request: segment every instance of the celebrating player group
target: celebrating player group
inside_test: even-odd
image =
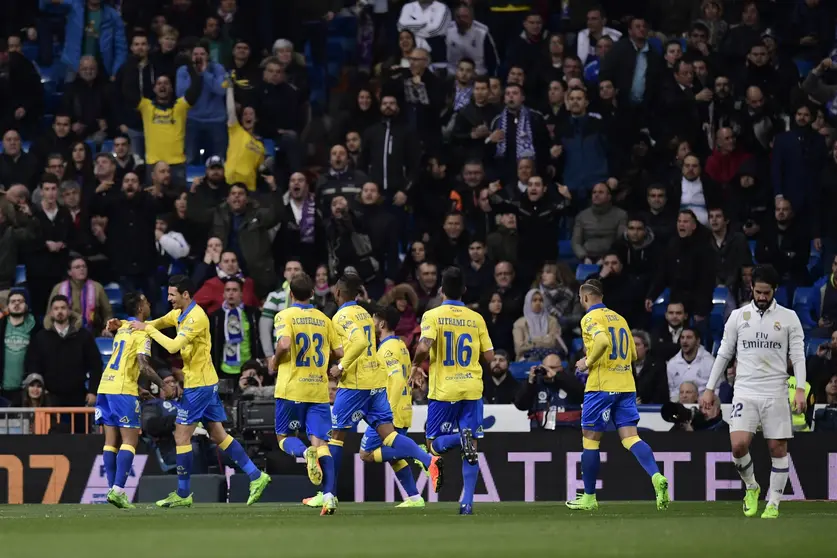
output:
[[[290,306],[276,315],[274,322],[276,349],[269,366],[277,375],[275,391],[275,431],[281,451],[305,460],[308,478],[320,491],[302,502],[328,516],[337,512],[336,488],[346,434],[364,420],[368,426],[361,443],[360,456],[365,461],[390,463],[407,497],[398,508],[424,508],[410,464],[415,460],[427,474],[435,492],[444,484],[443,454],[458,447],[462,457],[463,490],[458,513],[471,516],[479,468],[478,440],[483,437],[482,369],[479,358],[490,363],[494,352],[483,317],[463,305],[464,277],[460,269],[452,267],[443,271],[440,294],[442,303],[422,316],[420,337],[412,363],[406,345],[393,333],[400,316],[395,308],[375,308],[356,301],[363,288],[360,277],[347,273],[336,285],[338,311],[331,320],[311,304],[315,283],[303,272],[290,279]],[[225,412],[218,395],[218,377],[211,361],[211,340],[207,315],[191,298],[195,287],[183,275],[170,279],[168,298],[174,309],[164,317],[149,322],[150,307],[141,294],[127,293],[124,306],[133,314],[127,321],[111,320],[107,327],[115,333],[114,352],[101,381],[95,417],[105,430],[104,460],[110,489],[107,500],[119,508],[133,508],[123,490],[138,439],[139,419],[138,380],[141,374],[160,387],[166,398],[180,397],[176,426],[178,488],[156,506],[191,507],[192,434],[200,421],[213,441],[251,478],[248,506],[258,501],[271,479],[254,465],[240,444],[224,431]],[[735,463],[745,485],[744,515],[757,514],[759,491],[748,450],[753,435],[761,425],[773,460],[769,501],[762,518],[775,518],[788,475],[787,440],[792,437],[791,409],[788,403],[786,363],[790,357],[798,386],[806,385],[802,328],[795,313],[778,305],[773,298],[779,280],[771,267],[757,267],[753,273],[753,303],[732,312],[701,405],[714,405],[714,389],[727,365],[737,354],[738,366],[730,436]],[[610,424],[615,425],[624,447],[632,453],[650,478],[659,511],[669,508],[668,480],[660,473],[652,449],[637,434],[639,418],[632,364],[637,356],[632,333],[624,318],[606,307],[601,282],[589,279],[580,287],[579,298],[586,312],[580,323],[586,356],[577,362],[578,370],[589,372],[582,409],[582,477],[585,491],[566,503],[571,510],[597,510],[596,482],[600,465],[599,442]],[[184,365],[177,377],[184,389],[162,382],[148,362],[152,339],[171,353],[180,352]],[[411,386],[427,386],[429,403],[425,447],[405,435],[412,421]],[[805,410],[805,389],[797,389],[793,400],[796,410]],[[333,407],[329,405],[329,376],[339,381]],[[176,326],[177,336],[172,340],[157,330]],[[304,431],[310,446],[297,436]]]

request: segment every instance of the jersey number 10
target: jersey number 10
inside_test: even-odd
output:
[[[612,327],[607,328],[611,338],[612,350],[608,358],[611,360],[615,360],[617,356],[623,360],[627,358],[630,344],[628,333],[626,329],[621,328],[617,331]],[[618,336],[618,344],[617,341],[617,334]]]
[[[456,338],[453,332],[443,331],[444,341],[444,350],[445,358],[443,362],[443,366],[452,366],[457,365],[464,368],[470,365],[473,351],[471,345],[473,337],[469,334],[463,334]],[[454,361],[454,349],[455,347],[456,359]]]

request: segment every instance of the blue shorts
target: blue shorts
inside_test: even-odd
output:
[[[371,452],[383,446],[383,441],[378,434],[376,428],[368,427],[361,440],[360,448],[362,451]],[[407,435],[408,428],[396,428],[395,431],[401,435]]]
[[[98,394],[95,407],[95,424],[121,428],[140,428],[140,401],[138,396],[132,395],[108,394]]]
[[[314,436],[325,441],[330,440],[331,420],[331,411],[328,403],[312,403],[298,402],[277,398],[275,405],[275,431],[276,435],[296,436],[298,431],[305,430],[307,436]]]
[[[471,430],[474,438],[483,438],[483,400],[466,400],[455,402],[429,400],[426,427],[426,438],[434,439],[441,435],[450,434],[455,431],[467,428]]]
[[[606,431],[608,424],[612,420],[617,429],[628,426],[636,426],[640,419],[636,404],[636,392],[585,392],[583,401],[581,425],[583,430],[602,432]]]
[[[368,390],[362,390],[339,388],[336,394],[332,411],[332,427],[336,429],[347,429],[354,428],[363,419],[369,426],[376,428],[380,425],[394,422],[390,405],[387,397],[386,388],[379,388]]]
[[[191,425],[200,422],[226,422],[226,414],[218,393],[218,384],[210,386],[204,386],[184,389],[177,415],[176,424]]]

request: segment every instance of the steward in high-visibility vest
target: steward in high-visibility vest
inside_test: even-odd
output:
[[[791,407],[793,432],[810,432],[811,417],[815,399],[812,393],[810,383],[805,382],[805,397],[807,402],[808,408],[806,412],[798,412],[792,408],[797,387],[796,378],[792,376],[788,378],[789,399]]]

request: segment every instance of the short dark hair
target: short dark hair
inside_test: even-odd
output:
[[[691,217],[695,223],[695,224],[699,224],[699,221],[696,215],[693,210],[689,209],[683,209],[679,210],[678,215],[687,215]]]
[[[728,213],[726,209],[721,205],[713,205],[708,208],[707,214],[712,212],[713,211],[720,211],[725,220],[728,220]]]
[[[393,304],[388,306],[379,307],[375,312],[376,317],[385,322],[387,330],[394,331],[401,318],[401,314]]]
[[[310,276],[304,272],[300,272],[292,277],[290,284],[290,290],[294,300],[301,301],[309,300],[313,296],[314,283]]]
[[[50,299],[50,309],[57,302],[63,302],[70,306],[70,304],[69,300],[67,296],[61,294],[57,294]]]
[[[474,81],[474,84],[479,83],[485,84],[486,86],[490,87],[490,80],[488,76],[480,75],[482,76],[476,76],[473,81]]]
[[[114,136],[113,140],[122,139],[126,140],[126,141],[129,145],[132,143],[129,135],[122,133],[118,133]]]
[[[691,66],[691,62],[687,61],[682,58],[678,60],[677,60],[673,66],[673,71],[678,74],[680,70],[681,70],[682,66],[687,65]]]
[[[86,265],[87,261],[86,258],[80,254],[75,252],[71,252],[67,261],[67,266],[68,270],[72,268],[73,263],[78,260],[82,260]]]
[[[505,89],[514,88],[518,88],[523,94],[523,89],[521,85],[516,82],[510,82],[505,85]]]
[[[194,284],[188,276],[184,275],[174,275],[169,280],[168,286],[176,288],[177,292],[182,295],[189,292],[190,299],[195,292],[195,288]]]
[[[130,316],[135,316],[143,299],[143,294],[138,291],[129,291],[124,294],[122,299],[123,307]]]
[[[211,47],[210,43],[207,39],[201,38],[196,43],[193,47],[192,50],[196,48],[200,48],[204,49],[207,53],[208,55],[211,51]]]
[[[663,53],[667,51],[669,46],[676,45],[681,48],[681,52],[683,50],[682,45],[682,44],[679,39],[671,39],[667,41],[666,42],[664,46],[663,51]]]
[[[131,39],[130,42],[132,42],[134,38],[139,37],[144,37],[148,40],[148,34],[145,30],[141,28],[136,28],[131,35]]]
[[[46,173],[42,175],[40,182],[41,185],[48,183],[51,184],[55,184],[57,187],[60,183],[60,180],[55,174],[51,173]]]
[[[458,267],[452,266],[445,269],[442,274],[441,287],[446,298],[454,300],[459,300],[463,295],[465,286],[464,277],[462,272]]]
[[[457,62],[457,66],[463,62],[471,64],[475,69],[476,65],[475,61],[471,58],[466,56],[466,57],[459,58],[461,59]]]
[[[596,279],[587,279],[581,286],[581,291],[586,294],[602,297],[604,289],[602,284],[600,280]]]
[[[350,299],[354,299],[360,292],[363,281],[356,273],[344,273],[338,281],[338,289],[344,293]]]
[[[55,119],[60,118],[58,117],[66,118],[70,119],[72,122],[72,115],[68,112],[64,110],[58,110],[54,116],[53,122],[54,124]]]
[[[231,282],[237,284],[243,291],[244,282],[241,278],[233,276],[227,278],[223,281],[225,288],[227,284]]]
[[[46,159],[47,163],[51,160],[58,159],[62,159],[60,160],[65,161],[64,155],[58,152],[53,152],[48,155]]]
[[[682,329],[681,336],[683,332],[690,331],[694,334],[696,340],[700,341],[702,338],[700,333],[698,329],[694,327],[688,326],[687,326]]]
[[[248,194],[248,190],[245,184],[244,184],[240,182],[237,182],[232,184],[229,187],[229,192],[230,192],[235,188],[237,188],[243,190],[246,196]]]
[[[644,226],[642,227],[647,227],[647,219],[644,214],[638,213],[629,215],[626,222],[629,223],[633,221],[635,222],[639,222]]]
[[[752,284],[761,283],[765,283],[769,285],[774,289],[775,289],[779,286],[780,280],[779,274],[773,266],[766,264],[762,264],[755,266],[752,272]]]

